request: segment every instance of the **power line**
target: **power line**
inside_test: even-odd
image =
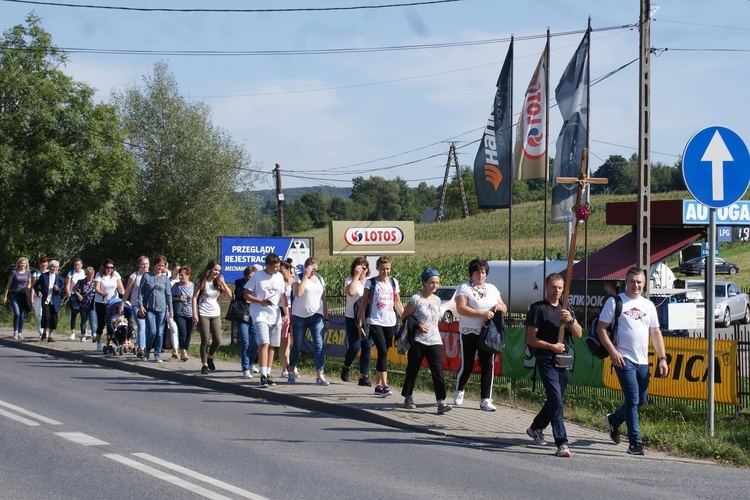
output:
[[[725,26],[715,25],[696,23],[686,22],[674,21],[659,19],[654,18],[653,21],[663,23],[668,23],[686,25],[711,28],[726,29],[739,30],[746,31],[750,31],[750,28],[733,26]]]
[[[164,8],[148,8],[117,6],[111,6],[47,2],[27,0],[0,0],[6,2],[35,5],[72,8],[93,9],[126,11],[149,12],[192,13],[198,12],[203,13],[276,13],[309,12],[344,11],[422,6],[460,2],[465,0],[429,0],[404,3],[365,5],[342,7],[319,7],[297,8],[255,9],[186,9]]]

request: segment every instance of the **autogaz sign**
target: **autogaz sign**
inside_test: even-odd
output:
[[[750,201],[738,201],[726,207],[716,209],[716,220],[718,224],[727,225],[750,225]],[[683,224],[705,225],[709,224],[709,213],[710,208],[702,204],[695,200],[683,200]]]

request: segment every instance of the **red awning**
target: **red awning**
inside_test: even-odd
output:
[[[628,269],[636,265],[636,251],[637,245],[635,232],[631,232],[591,255],[588,260],[588,271],[589,279],[597,279],[624,280]],[[703,227],[694,228],[653,228],[651,235],[651,248],[650,263],[654,264],[683,249],[691,244],[703,235]],[[585,269],[586,261],[582,260],[573,266],[573,279],[585,279]],[[564,277],[566,272],[561,273]]]

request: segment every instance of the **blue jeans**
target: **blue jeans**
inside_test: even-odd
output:
[[[136,324],[138,340],[138,347],[145,350],[146,344],[146,317],[141,318],[138,314],[138,307],[131,305],[131,314]]]
[[[624,357],[625,366],[621,368],[614,367],[622,389],[624,398],[624,402],[622,406],[615,411],[610,418],[611,425],[618,426],[624,422],[627,428],[629,443],[643,442],[639,435],[638,412],[638,407],[642,406],[646,401],[649,382],[649,377],[648,364],[637,364]]]
[[[322,372],[324,368],[325,358],[323,352],[323,341],[324,321],[322,315],[316,313],[309,317],[301,317],[292,315],[292,323],[293,343],[290,354],[289,371],[291,372],[296,366],[302,347],[305,332],[309,329],[312,336],[314,347],[314,361],[316,370]]]
[[[177,315],[174,318],[178,328],[178,336],[179,348],[185,350],[189,349],[191,337],[194,325],[192,317],[181,316]]]
[[[82,335],[86,334],[86,326],[89,322],[91,334],[94,336],[98,326],[97,315],[93,309],[84,309],[80,309],[81,321],[81,333]]]
[[[252,322],[249,323],[235,322],[239,338],[240,350],[241,368],[243,371],[250,370],[250,366],[254,361],[258,353],[259,348],[256,334]]]
[[[22,311],[20,305],[19,301],[21,300],[21,292],[13,292],[9,294],[9,297],[13,313],[13,324],[14,332],[18,333],[22,333],[24,323],[25,315],[25,311]]]
[[[372,339],[369,335],[366,339],[360,341],[359,333],[355,318],[346,317],[345,322],[346,334],[348,346],[345,354],[344,365],[350,367],[357,354],[361,348],[360,361],[360,375],[369,375],[369,370],[371,357]]]
[[[161,357],[163,338],[163,334],[166,311],[158,311],[147,309],[146,312],[146,353],[148,353],[153,346],[154,350],[154,356],[157,358]]]
[[[570,372],[565,369],[560,369],[555,367],[554,357],[543,359],[537,358],[537,369],[543,382],[547,398],[544,405],[533,421],[531,427],[532,430],[542,430],[551,424],[556,447],[568,442],[566,431],[563,418],[563,400],[569,379]]]

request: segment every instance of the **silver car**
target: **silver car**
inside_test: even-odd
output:
[[[716,325],[723,327],[729,327],[732,321],[739,321],[744,324],[750,324],[750,301],[747,294],[743,293],[736,283],[725,281],[715,281],[715,288],[714,320]],[[704,282],[691,282],[686,286],[700,291],[701,296],[704,297]]]
[[[441,286],[437,289],[436,294],[441,301],[440,311],[441,315],[441,321],[447,323],[451,323],[458,320],[458,315],[456,309],[455,296],[458,286]]]

